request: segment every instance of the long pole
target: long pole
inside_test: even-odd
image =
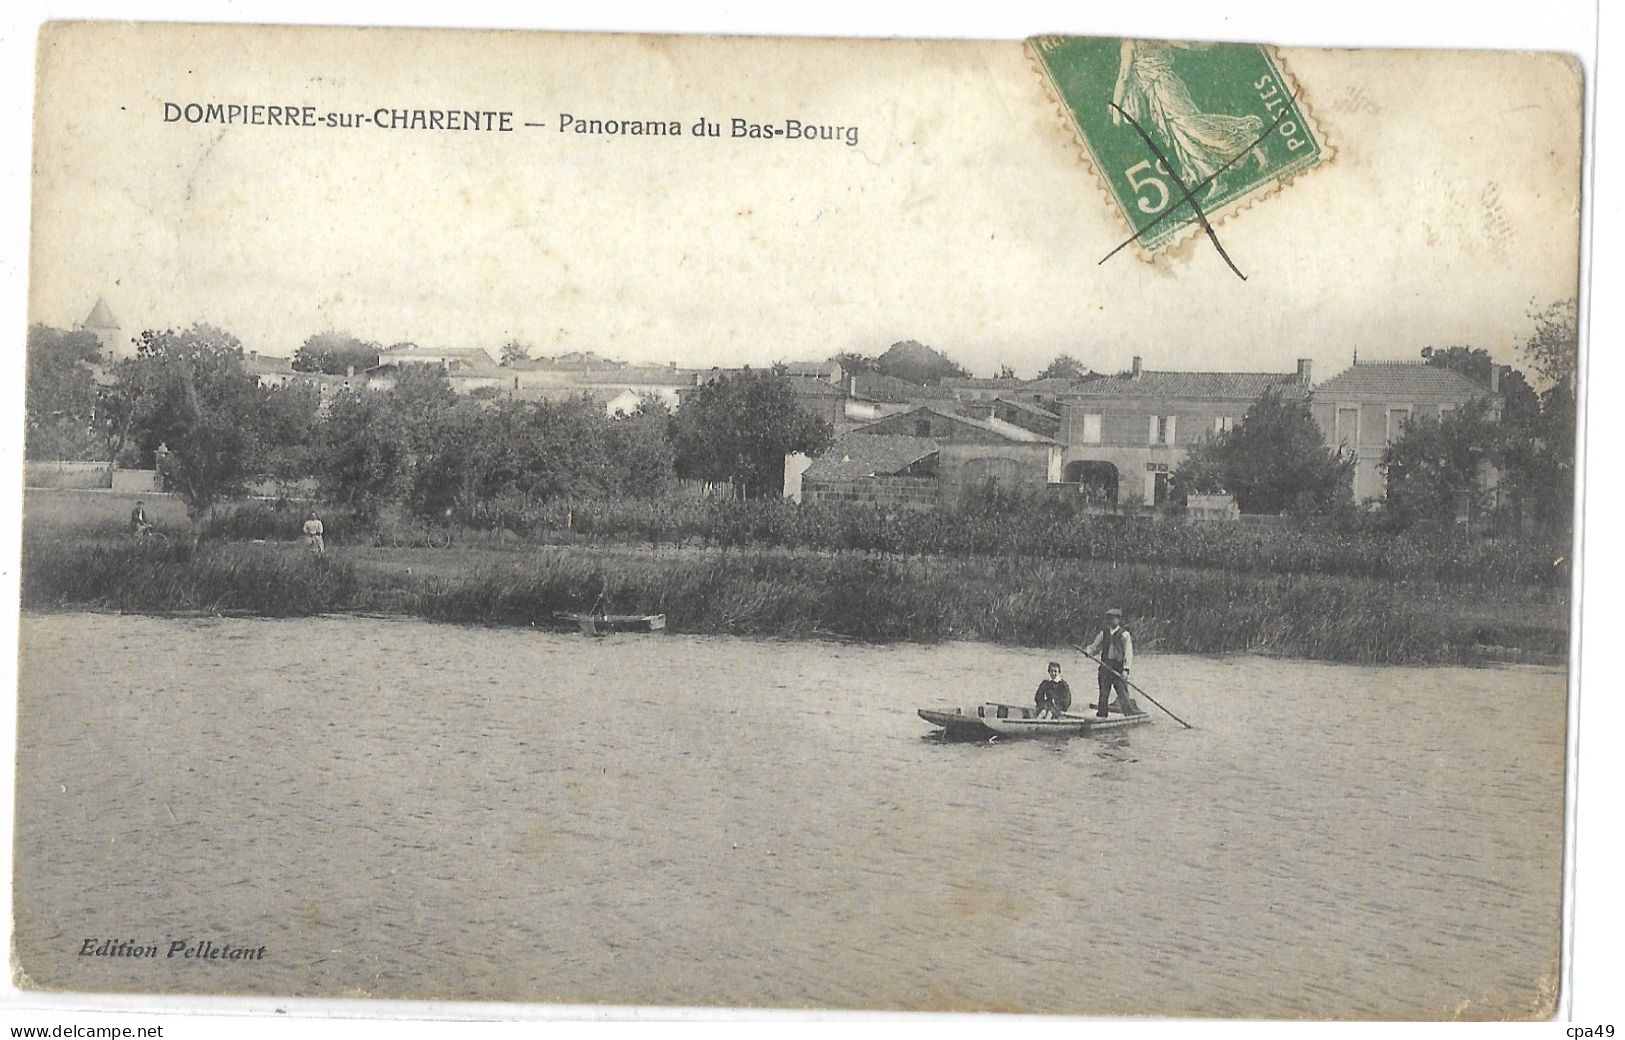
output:
[[[1096,662],[1116,676],[1124,681],[1126,685],[1143,696],[1186,729],[1192,729],[1193,727],[1164,706],[1142,688],[1129,679],[1121,672],[1113,668],[1101,659],[1090,653],[1081,645],[1073,644],[1074,648],[1085,657]]]

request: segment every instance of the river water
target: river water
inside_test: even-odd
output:
[[[970,644],[886,647],[675,636],[585,637],[359,618],[182,620],[66,613],[22,619],[14,948],[32,983],[54,988],[581,1002],[1018,1010],[1167,1015],[1525,1017],[1550,1006],[1558,973],[1565,677],[1554,669],[1368,668],[1284,660],[1143,655],[1135,678],[1198,728],[1186,732],[1168,720],[1107,738],[984,744],[938,743],[915,707],[1029,699],[1044,670],[1045,654]],[[167,958],[171,941],[266,949],[262,961]],[[158,944],[157,959],[80,956],[86,938]],[[1064,658],[1079,701],[1093,678]]]

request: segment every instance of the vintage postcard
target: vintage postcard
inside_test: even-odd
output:
[[[34,991],[1310,1019],[1544,1019],[1559,999],[1575,456],[1583,76],[1565,54],[1335,49],[1040,35],[1024,42],[794,39],[56,22],[40,31],[35,109],[11,971]]]

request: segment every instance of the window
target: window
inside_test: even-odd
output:
[[[1441,421],[1445,419],[1455,411],[1457,405],[1449,403],[1439,405],[1439,417]]]
[[[1340,447],[1352,447],[1358,445],[1359,433],[1359,407],[1339,407],[1336,412],[1336,420],[1335,439]]]
[[[1213,431],[1215,435],[1230,432],[1234,426],[1234,417],[1230,416],[1219,416],[1214,419]]]
[[[1390,407],[1387,413],[1387,439],[1390,444],[1399,439],[1411,417],[1412,410],[1410,406]]]
[[[1085,414],[1083,417],[1081,442],[1088,444],[1101,444],[1102,432],[1102,414]]]
[[[1175,443],[1176,416],[1151,416],[1149,420],[1149,443],[1153,445],[1171,445]]]
[[[915,435],[918,437],[927,438],[931,437],[931,424],[929,420],[922,419],[915,422]]]

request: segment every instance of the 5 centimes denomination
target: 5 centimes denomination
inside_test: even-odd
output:
[[[1029,41],[1030,49],[1081,141],[1085,153],[1144,252],[1154,255],[1196,231],[1200,213],[1212,222],[1277,189],[1294,176],[1327,160],[1332,152],[1309,113],[1301,93],[1270,49],[1256,44],[1204,43],[1088,37],[1045,36]]]

